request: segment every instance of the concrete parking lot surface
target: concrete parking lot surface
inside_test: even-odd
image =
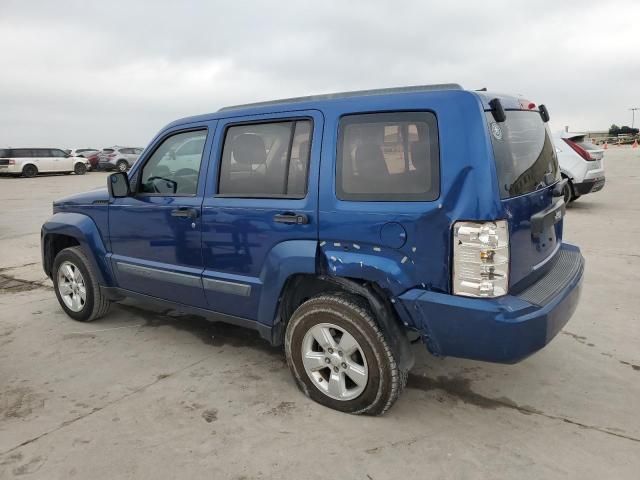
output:
[[[39,228],[51,211],[51,200],[68,194],[105,185],[105,173],[0,180],[0,478],[230,478],[234,479],[275,478],[405,479],[412,478],[508,479],[575,478],[639,479],[640,473],[640,155],[639,149],[619,148],[606,152],[607,183],[603,191],[577,200],[568,211],[565,223],[565,240],[580,245],[587,262],[582,300],[572,320],[547,348],[517,365],[506,366],[430,356],[420,344],[415,346],[417,361],[406,391],[392,410],[382,418],[352,416],[332,411],[311,402],[296,389],[280,350],[272,348],[255,333],[194,318],[144,311],[134,305],[116,306],[106,318],[90,324],[76,323],[64,315],[40,266]]]

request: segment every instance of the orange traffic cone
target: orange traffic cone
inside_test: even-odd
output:
[[[607,150],[608,149],[608,145],[607,141],[605,141],[604,146],[604,150]]]
[[[632,146],[633,149],[638,148],[638,143],[637,139],[635,140],[634,141],[634,142]]]

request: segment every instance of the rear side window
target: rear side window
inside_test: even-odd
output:
[[[105,153],[113,153],[114,151],[114,149],[104,148],[106,149],[101,150]]]
[[[15,158],[30,158],[38,156],[34,154],[33,150],[27,149],[13,149],[12,152],[12,156]]]
[[[235,125],[227,128],[223,149],[218,190],[219,195],[243,197],[286,198],[303,198],[306,194],[312,123],[309,119],[301,120],[254,124]]]
[[[439,195],[439,153],[436,116],[429,112],[397,112],[346,116],[340,121],[336,178],[337,198],[344,200],[375,201],[434,201]]]
[[[486,112],[494,154],[501,198],[508,198],[529,193],[547,186],[547,179],[558,180],[560,175],[556,153],[548,130],[540,115],[537,111],[515,111],[508,110],[506,114],[506,121],[499,123],[495,122],[491,113]]]
[[[11,157],[11,151],[7,149],[0,149],[0,157],[4,158],[7,157]]]

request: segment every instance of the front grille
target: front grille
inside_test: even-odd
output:
[[[554,263],[549,271],[535,283],[519,294],[518,297],[526,301],[539,306],[544,305],[550,301],[555,295],[563,290],[576,276],[580,274],[584,266],[584,260],[579,250],[567,249],[561,249],[553,261]]]

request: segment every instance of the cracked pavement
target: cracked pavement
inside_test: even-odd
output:
[[[104,173],[19,179],[0,178],[3,213],[0,217],[0,439],[0,478],[245,478],[359,478],[363,479],[430,478],[492,479],[593,478],[636,479],[640,466],[640,296],[636,292],[640,273],[640,150],[611,148],[606,155],[607,184],[602,192],[581,198],[568,209],[564,240],[580,245],[588,262],[583,293],[578,310],[563,332],[545,349],[517,365],[507,366],[431,356],[419,345],[414,346],[417,358],[407,389],[387,416],[376,418],[349,416],[317,406],[297,391],[280,350],[270,347],[254,332],[161,311],[149,312],[132,303],[115,307],[105,319],[89,324],[76,323],[63,314],[40,266],[39,233],[41,223],[50,215],[52,199],[106,184]]]

